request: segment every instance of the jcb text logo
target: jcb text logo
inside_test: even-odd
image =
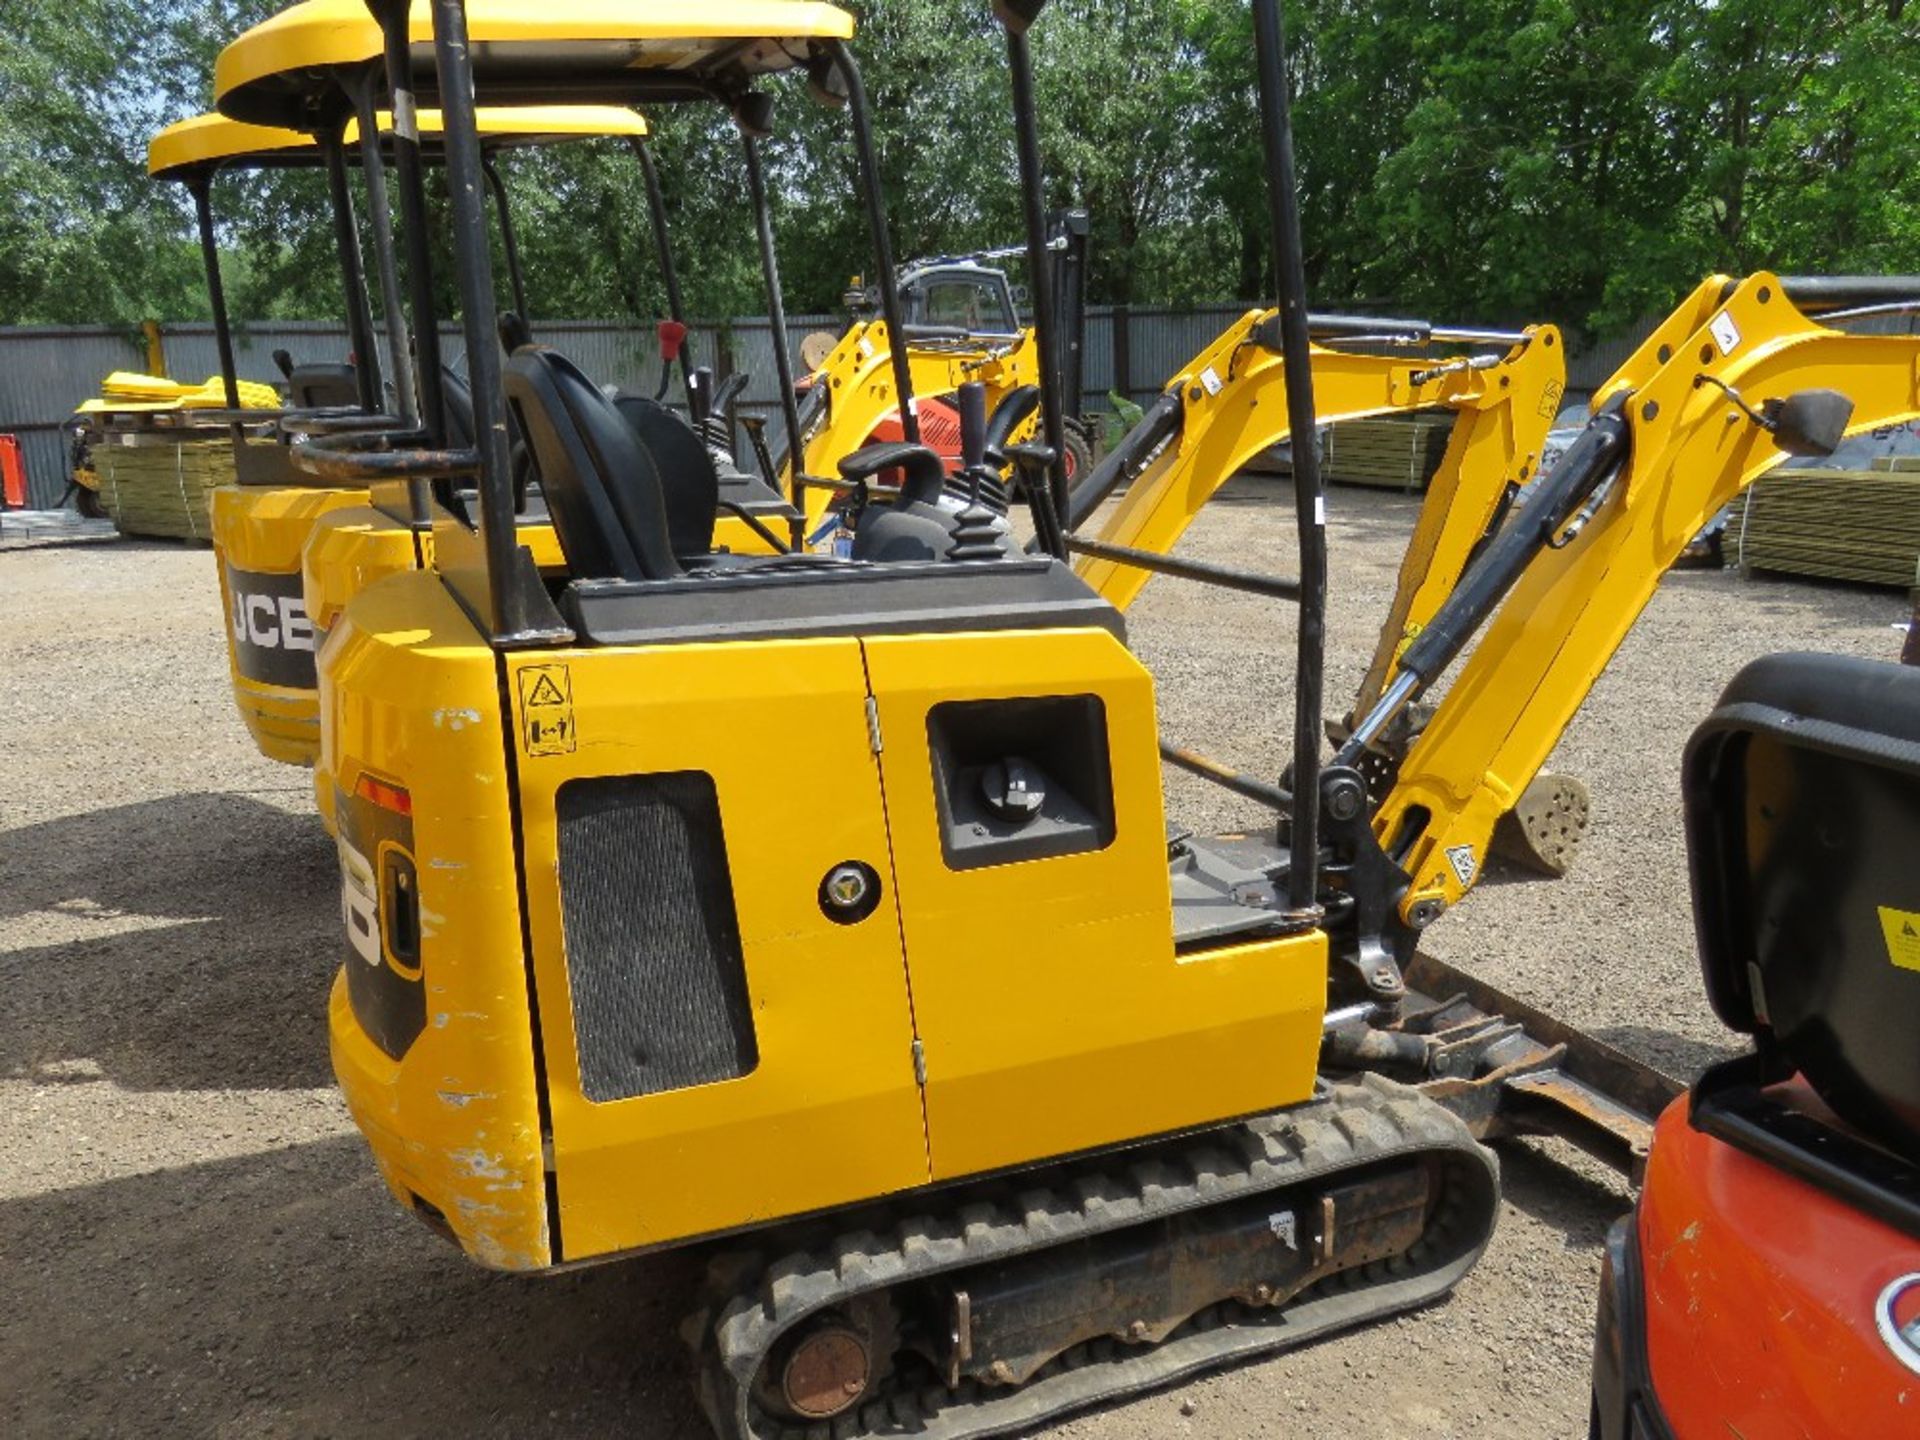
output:
[[[248,680],[276,686],[310,690],[318,686],[315,665],[316,633],[305,609],[300,573],[252,572],[228,564],[226,571],[230,647],[235,669]]]

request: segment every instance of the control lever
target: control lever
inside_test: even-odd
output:
[[[1066,553],[1064,535],[1052,502],[1051,471],[1057,457],[1053,448],[1037,440],[1009,447],[1006,452],[1008,459],[1013,463],[1029,508],[1036,536],[1047,554],[1063,557]]]
[[[960,455],[962,474],[970,474],[985,464],[987,441],[987,421],[984,384],[970,380],[960,386],[957,393],[960,435]]]
[[[688,333],[688,327],[682,322],[670,318],[658,322],[656,329],[661,363],[661,376],[654,398],[656,402],[663,401],[669,385],[672,365],[679,357]]]
[[[713,379],[711,371],[703,366],[692,370],[688,378],[689,420],[696,431],[701,430],[712,411],[712,391]]]
[[[779,488],[779,481],[771,453],[765,437],[766,416],[746,414],[739,417],[739,422],[747,433],[749,442],[766,483],[777,492]]]

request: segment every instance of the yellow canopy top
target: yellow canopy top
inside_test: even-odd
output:
[[[299,131],[232,120],[215,112],[172,123],[154,135],[148,145],[149,174],[158,178],[184,178],[187,173],[229,164],[260,166],[317,164],[321,155],[312,137]],[[647,123],[635,110],[617,106],[491,106],[478,109],[477,121],[483,144],[491,148],[554,143],[562,140],[647,135]],[[440,111],[429,109],[417,113],[418,129],[425,140],[438,135],[443,128]],[[349,120],[344,139],[349,147],[358,144],[358,122]],[[391,114],[382,110],[377,119],[383,134],[391,128]]]
[[[819,0],[709,0],[694,6],[679,0],[553,0],[533,6],[525,0],[468,0],[467,14],[472,61],[483,98],[535,94],[599,100],[681,100],[707,98],[713,87],[739,85],[752,76],[804,64],[815,41],[851,39],[855,25],[851,13]],[[363,0],[303,0],[236,37],[217,57],[214,92],[220,113],[245,121],[308,128],[329,87],[326,70],[364,63],[383,54],[382,37]],[[409,21],[416,82],[425,95],[433,86],[431,11],[427,0],[413,0]]]

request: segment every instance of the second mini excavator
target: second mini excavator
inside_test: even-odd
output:
[[[1785,454],[1830,449],[1846,431],[1920,414],[1920,338],[1845,334],[1842,309],[1920,282],[1712,280],[1441,602],[1327,766],[1320,713],[1327,544],[1310,446],[1295,453],[1298,630],[1292,782],[1272,832],[1209,838],[1165,825],[1152,677],[1124,644],[1125,620],[1068,566],[1057,406],[1042,406],[1047,444],[1017,453],[1044,553],[1009,553],[997,524],[983,424],[971,413],[960,510],[933,503],[952,480],[924,446],[876,446],[842,465],[851,484],[897,469],[903,491],[861,517],[854,556],[693,554],[672,544],[663,471],[588,378],[548,346],[497,356],[470,105],[547,66],[636,104],[695,91],[764,118],[772,75],[795,68],[851,109],[869,206],[881,205],[848,15],[828,5],[742,0],[707,7],[722,42],[657,44],[681,12],[646,0],[555,0],[564,39],[470,45],[467,15],[510,0],[432,0],[432,48],[411,62],[447,105],[454,237],[479,424],[471,450],[315,436],[302,464],[475,483],[478,514],[439,516],[434,568],[387,577],[350,600],[321,660],[324,728],[339,791],[346,953],[329,1005],[334,1069],[395,1198],[485,1265],[532,1272],[694,1242],[711,1244],[710,1286],[688,1331],[706,1410],[723,1436],[992,1435],[1433,1300],[1473,1266],[1497,1215],[1498,1176],[1481,1138],[1551,1129],[1630,1171],[1672,1086],[1417,953],[1418,934],[1474,881],[1496,813],[1524,786],[1698,520]],[[1282,289],[1277,337],[1293,434],[1315,423],[1277,3],[1255,3],[1260,100]],[[568,565],[544,575],[515,543],[505,413],[524,425]],[[1042,243],[1025,1],[1004,9],[1030,245]],[[1386,783],[1372,787],[1356,762],[1477,636],[1479,643]],[[811,788],[775,784],[752,733],[804,736]]]

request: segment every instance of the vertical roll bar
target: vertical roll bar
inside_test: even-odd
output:
[[[870,120],[861,74],[850,50],[842,40],[828,42],[828,53],[846,83],[857,157],[861,173],[863,194],[879,278],[881,306],[888,332],[891,359],[904,439],[911,444],[920,440],[901,305],[885,211],[884,198],[870,126]],[[796,437],[789,447],[790,467],[797,476],[800,466]]]
[[[1006,4],[994,6],[1003,26],[1011,80],[1032,312],[1040,365],[1041,413],[1044,439],[1054,456],[1047,475],[1054,517],[1065,517],[1069,503],[1065,453],[1065,432],[1061,401],[1051,262],[1048,252],[1031,58],[1025,32],[1040,7],[1031,5],[1026,13]],[[1064,560],[1068,553],[1058,524],[1049,523],[1042,542],[1055,558]]]
[[[1317,909],[1319,790],[1327,562],[1323,495],[1314,443],[1316,415],[1312,390],[1308,313],[1285,67],[1285,44],[1281,0],[1252,0],[1261,125],[1278,286],[1284,379],[1290,429],[1300,568],[1300,592],[1297,636],[1292,781],[1295,803],[1290,823],[1289,909],[1303,916]]]
[[[488,573],[490,624],[495,639],[521,634],[530,627],[515,584],[517,543],[500,358],[486,221],[481,194],[484,182],[476,123],[474,89],[464,0],[432,0],[433,35],[449,192],[449,223],[453,242],[473,402],[481,539]]]
[[[508,271],[509,288],[514,311],[524,322],[530,319],[524,279],[508,195],[494,155],[483,153],[482,165],[489,191],[493,199],[503,255]]]
[[[642,168],[660,272],[666,290],[668,318],[682,326],[686,324],[683,299],[673,253],[664,198],[656,163],[646,136],[628,136],[628,144]],[[679,362],[690,411],[692,406],[692,373],[690,337],[683,337],[679,352]]]
[[[210,194],[214,171],[208,169],[192,174],[186,182],[194,200],[199,238],[214,327],[226,407],[236,412],[241,408],[236,361],[212,215]],[[234,427],[236,441],[240,435],[237,421]]]
[[[758,141],[752,133],[742,133],[751,203],[754,212],[766,292],[776,375],[787,438],[790,503],[804,517],[806,492],[803,486],[798,409],[783,298]],[[805,520],[795,520],[794,548],[800,548]]]
[[[323,152],[333,212],[346,305],[349,339],[355,364],[356,380],[362,411],[376,415],[384,409],[382,385],[342,140],[343,122],[337,122],[316,137]]]
[[[368,198],[369,222],[373,232],[375,256],[388,337],[388,348],[398,412],[404,422],[416,423],[419,413],[410,330],[401,298],[394,244],[394,234],[374,98],[374,77],[372,72],[355,77],[348,85],[358,121],[363,180]]]
[[[434,448],[447,444],[445,402],[440,380],[442,362],[432,280],[431,250],[428,243],[425,189],[410,57],[409,3],[388,0],[373,7],[383,35],[385,75],[393,119],[394,162],[401,199],[403,229],[407,253],[407,273],[421,417]],[[411,486],[415,518],[425,519],[428,513],[423,485]]]

